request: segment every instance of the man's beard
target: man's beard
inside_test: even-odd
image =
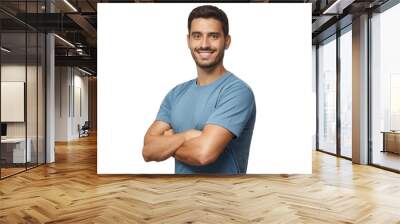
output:
[[[202,63],[197,60],[196,53],[195,51],[212,51],[212,49],[208,48],[202,49],[201,47],[200,49],[196,49],[192,51],[191,52],[193,58],[197,66],[203,69],[205,69],[209,70],[215,68],[216,66],[222,62],[224,55],[224,48],[220,50],[218,54],[216,55],[215,60],[209,63]]]

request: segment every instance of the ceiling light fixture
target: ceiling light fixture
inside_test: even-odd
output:
[[[78,70],[79,70],[84,73],[90,75],[88,76],[92,76],[92,74],[87,71],[82,69],[78,67],[77,66]]]
[[[68,45],[74,48],[75,48],[75,45],[74,45],[65,39],[60,36],[56,34],[53,35],[55,36],[62,41]]]
[[[3,51],[7,53],[10,53],[12,51],[4,47],[1,47],[1,49],[0,47],[1,51]]]
[[[83,55],[83,49],[77,48],[76,51],[79,55]]]
[[[325,10],[324,11],[322,14],[342,14],[344,9],[354,2],[356,0],[337,0]]]
[[[67,1],[69,0],[64,0],[64,1],[73,11],[78,12],[78,10],[69,2]]]

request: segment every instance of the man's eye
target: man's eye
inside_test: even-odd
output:
[[[200,35],[198,34],[193,34],[193,38],[196,39],[200,38]]]
[[[218,37],[218,35],[214,34],[212,34],[211,37],[213,39],[217,39]]]

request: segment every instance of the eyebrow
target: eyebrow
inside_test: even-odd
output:
[[[218,32],[210,32],[206,34],[209,35],[218,35],[219,37],[220,33]],[[198,34],[202,34],[202,33],[198,31],[194,31],[190,33],[192,34],[190,35]]]
[[[218,32],[211,32],[207,34],[211,35],[215,35],[219,36],[221,34]]]

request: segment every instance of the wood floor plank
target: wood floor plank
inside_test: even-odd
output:
[[[96,175],[96,135],[76,141],[56,144],[56,163],[45,165],[0,181],[0,223],[375,223],[400,223],[400,175],[373,167],[353,164],[349,161],[318,152],[313,152],[313,175],[251,175],[235,177],[156,175]]]

